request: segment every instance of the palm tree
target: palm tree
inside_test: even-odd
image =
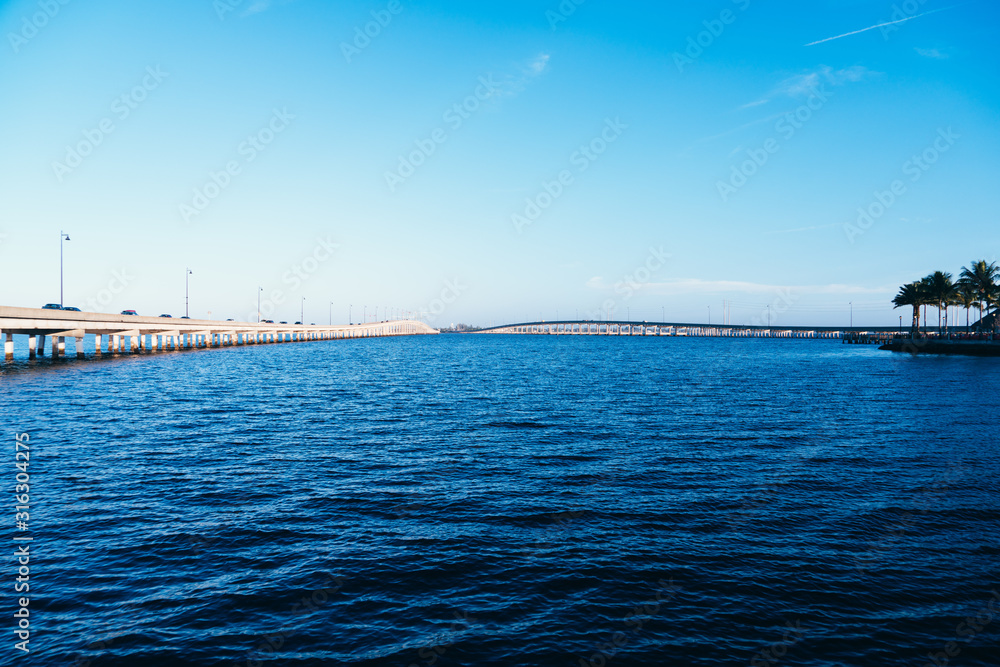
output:
[[[969,312],[972,307],[979,308],[979,303],[975,291],[971,284],[964,279],[960,279],[956,284],[957,289],[954,301],[954,305],[965,308],[967,316],[966,330],[968,334],[970,327],[970,317]]]
[[[997,281],[1000,276],[1000,267],[994,262],[987,262],[983,259],[971,263],[970,267],[963,267],[960,278],[968,284],[976,296],[981,316],[981,323],[985,318],[983,312],[985,311],[988,316],[990,307],[995,305],[998,300],[998,288]],[[993,321],[993,329],[996,329],[998,317],[994,316]]]
[[[916,338],[919,333],[919,315],[920,307],[926,303],[926,298],[924,286],[921,282],[917,281],[904,285],[900,288],[899,292],[893,300],[894,308],[909,306],[912,307],[911,339]]]
[[[939,333],[943,333],[942,318],[942,311],[944,314],[944,327],[947,327],[947,307],[954,300],[957,290],[950,273],[936,271],[920,281],[926,286],[927,303],[936,307],[939,315]]]

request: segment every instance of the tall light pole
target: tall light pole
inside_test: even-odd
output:
[[[261,320],[261,313],[260,296],[263,290],[263,288],[259,286],[258,291],[258,302],[257,323],[259,324]]]
[[[711,323],[711,306],[708,306],[708,324],[710,327]]]
[[[849,302],[850,310],[850,327],[853,328],[853,302]]]
[[[188,268],[186,268],[186,283],[185,306],[185,316],[189,318],[189,276],[192,275],[192,271]]]
[[[300,307],[301,305],[300,314],[300,324],[304,325],[304,303],[306,299],[307,298],[303,297],[301,299]]]
[[[767,308],[767,314],[768,328],[770,331],[770,306],[768,303]]]
[[[352,311],[353,305],[349,303],[349,325],[353,325]]]
[[[63,260],[63,240],[67,241],[71,240],[68,234],[60,230],[60,307],[64,307],[64,283]]]
[[[330,302],[329,307],[330,305],[330,326],[332,326],[332,306],[334,305],[333,302]]]

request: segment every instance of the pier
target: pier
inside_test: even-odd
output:
[[[72,338],[75,343],[74,350],[77,357],[86,357],[85,336],[94,335],[91,353],[97,356],[175,350],[206,349],[233,346],[356,339],[361,338],[438,334],[437,330],[420,321],[401,320],[349,325],[297,325],[152,317],[0,306],[0,332],[4,341],[5,361],[14,360],[14,335],[26,335],[28,339],[28,357],[34,358],[45,354],[46,342],[50,341],[50,356],[55,359],[66,354],[66,340]]]

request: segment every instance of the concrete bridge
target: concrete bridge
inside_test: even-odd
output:
[[[221,347],[225,346],[433,334],[439,332],[420,321],[402,320],[352,325],[319,326],[164,318],[0,306],[0,333],[4,334],[5,361],[14,359],[14,334],[28,335],[28,358],[44,355],[47,336],[51,341],[51,354],[54,359],[65,354],[67,337],[75,339],[75,352],[78,357],[85,356],[84,344],[85,336],[91,333],[94,337],[93,353],[97,355]]]
[[[841,328],[744,326],[682,323],[613,321],[583,321],[534,322],[497,326],[476,332],[482,334],[570,335],[653,336],[683,336],[797,338],[854,340],[864,334],[878,338],[892,335],[897,329],[892,327],[880,328],[847,327]]]

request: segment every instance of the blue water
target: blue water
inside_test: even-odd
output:
[[[13,650],[14,560],[8,557],[2,664],[59,665],[642,665],[925,665],[935,653],[957,665],[1000,665],[1000,579],[997,415],[1000,411],[1000,359],[898,355],[830,340],[446,336],[263,346],[94,360],[19,362],[0,371],[0,397],[10,460],[4,492],[13,495],[14,433],[31,435],[31,654]]]

